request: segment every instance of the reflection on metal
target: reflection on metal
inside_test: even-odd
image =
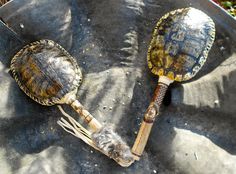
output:
[[[18,39],[19,42],[24,43],[23,39],[13,30],[9,27],[7,23],[1,18],[0,19],[0,31],[3,30],[7,30],[4,32],[10,32],[12,36],[13,34],[15,38]]]

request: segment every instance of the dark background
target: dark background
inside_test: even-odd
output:
[[[0,25],[0,174],[53,174],[132,173],[138,174],[159,173],[163,174],[184,173],[190,174],[199,173],[203,174],[218,173],[236,173],[236,114],[236,85],[236,55],[235,51],[236,29],[236,21],[231,17],[205,0],[168,0],[162,1],[156,0],[34,0],[14,0],[0,8],[0,16],[18,35],[19,39]],[[146,64],[146,53],[153,29],[158,19],[167,12],[182,7],[192,6],[202,10],[212,17],[216,24],[217,33],[215,42],[206,63],[198,74],[190,81],[171,85],[165,98],[160,117],[156,121],[145,151],[141,159],[128,168],[123,168],[102,154],[94,150],[80,140],[65,132],[55,123],[62,115],[55,106],[49,107],[39,105],[24,94],[20,89],[8,71],[11,58],[23,45],[39,39],[51,39],[62,45],[71,55],[75,57],[82,70],[84,79],[77,96],[80,102],[84,104],[99,121],[106,123],[113,123],[116,129],[124,138],[130,146],[132,146],[142,118],[152,96],[158,77],[151,74]],[[67,106],[63,106],[67,112],[77,118],[79,117]],[[20,37],[25,43],[20,42]]]

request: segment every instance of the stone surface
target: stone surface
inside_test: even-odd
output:
[[[64,0],[14,0],[0,8],[0,17],[19,34],[18,38],[0,26],[0,129],[0,166],[2,174],[45,174],[110,173],[114,174],[129,173],[145,174],[150,173],[170,174],[174,173],[199,174],[221,173],[228,174],[236,173],[236,142],[235,138],[236,132],[235,100],[236,96],[236,77],[235,22],[225,14],[205,0],[176,0],[157,1],[153,0],[104,0],[100,1]],[[168,11],[178,8],[189,6],[196,7],[208,13],[216,21],[217,36],[207,62],[197,76],[190,81],[181,84],[177,82],[171,86],[165,98],[161,113],[154,126],[145,152],[140,161],[127,168],[123,168],[100,153],[93,150],[80,140],[63,131],[56,122],[62,115],[55,106],[50,107],[42,106],[33,101],[22,92],[12,78],[8,70],[11,57],[25,44],[40,39],[51,39],[57,42],[67,49],[77,60],[83,71],[84,80],[77,95],[80,102],[84,104],[97,119],[105,123],[113,123],[120,135],[132,146],[139,128],[139,124],[152,96],[158,78],[151,74],[146,64],[146,58],[147,48],[151,38],[151,34],[157,20]],[[67,106],[63,106],[67,112],[78,118],[76,114]],[[20,43],[19,38],[23,38],[26,43]]]

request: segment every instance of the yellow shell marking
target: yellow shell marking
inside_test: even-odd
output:
[[[205,61],[207,57],[209,51],[214,41],[215,35],[215,28],[213,20],[201,11],[190,7],[190,8],[177,9],[166,14],[158,21],[155,28],[153,33],[151,42],[148,49],[147,60],[148,66],[155,75],[166,76],[173,80],[178,81],[188,80],[194,76],[199,70]]]

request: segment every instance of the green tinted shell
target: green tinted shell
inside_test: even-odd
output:
[[[202,66],[206,60],[209,51],[214,41],[215,35],[215,26],[213,21],[211,18],[201,11],[193,8],[183,8],[168,13],[161,18],[157,24],[155,28],[149,48],[147,58],[148,62],[148,66],[155,75],[166,76],[172,80],[178,81],[182,81],[187,80],[193,77],[199,70]]]
[[[41,40],[32,43],[26,46],[17,53],[13,58],[11,62],[11,70],[15,79],[20,87],[29,97],[43,105],[51,105],[59,103],[64,96],[70,92],[77,89],[80,86],[82,78],[82,74],[74,58],[58,44],[50,40]]]

